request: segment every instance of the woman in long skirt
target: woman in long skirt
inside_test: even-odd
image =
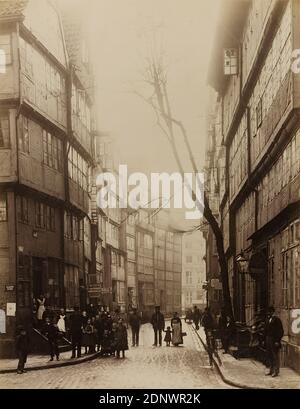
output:
[[[172,344],[175,346],[179,346],[177,345],[183,344],[182,331],[182,324],[177,312],[175,312],[171,321],[172,333]]]
[[[38,325],[40,329],[42,326],[43,319],[43,315],[45,311],[45,304],[46,300],[44,296],[44,295],[41,294],[39,298],[36,299],[38,307],[37,311],[37,315]]]
[[[119,319],[116,329],[115,334],[115,349],[117,354],[117,358],[120,358],[120,352],[122,352],[122,358],[125,358],[125,351],[128,350],[128,342],[127,329],[122,319]]]
[[[96,340],[95,335],[95,331],[94,327],[90,318],[88,318],[87,323],[84,327],[83,332],[83,345],[85,348],[85,354],[90,354],[95,352],[95,346]]]

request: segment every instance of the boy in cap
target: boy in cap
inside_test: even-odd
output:
[[[26,372],[24,368],[27,360],[27,356],[29,352],[29,338],[26,329],[21,325],[20,324],[17,328],[16,343],[16,349],[19,360],[17,369],[17,373],[20,374]]]

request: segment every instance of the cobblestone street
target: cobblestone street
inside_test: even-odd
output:
[[[77,389],[81,388],[96,389],[123,388],[222,388],[227,387],[215,372],[209,366],[207,355],[190,327],[184,324],[184,329],[188,334],[184,339],[184,347],[152,347],[153,337],[151,325],[147,324],[142,327],[140,335],[141,340],[139,348],[131,348],[127,352],[125,360],[113,358],[102,358],[78,365],[53,369],[28,372],[22,375],[12,374],[6,374],[0,375],[0,388],[26,388],[68,388]]]

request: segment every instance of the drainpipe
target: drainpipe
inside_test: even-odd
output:
[[[20,115],[23,102],[21,90],[21,69],[20,46],[19,38],[20,34],[20,25],[18,21],[16,24],[17,52],[18,54],[17,62],[18,60],[18,76],[19,98],[19,104],[15,119],[15,134],[16,142],[15,140],[16,152],[16,169],[17,177],[16,186],[20,185],[19,184],[19,143],[18,139],[19,135],[19,131],[18,122]],[[15,230],[14,234],[15,238],[15,260],[16,282],[16,292],[15,290],[16,298],[16,321],[18,321],[18,298],[17,294],[18,288],[18,270],[19,264],[18,241],[17,210],[16,191],[16,187],[14,190],[15,222]]]

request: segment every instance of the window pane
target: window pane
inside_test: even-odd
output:
[[[0,193],[0,221],[7,221],[7,197],[6,193]]]
[[[2,114],[1,112],[0,117],[0,148],[7,148],[10,146],[9,131],[9,124],[8,113],[6,114]]]
[[[11,46],[11,38],[9,34],[5,35],[0,35],[0,50],[3,50],[5,57],[5,61],[1,61],[1,66],[4,62],[6,64],[4,65],[10,64],[12,63]]]

